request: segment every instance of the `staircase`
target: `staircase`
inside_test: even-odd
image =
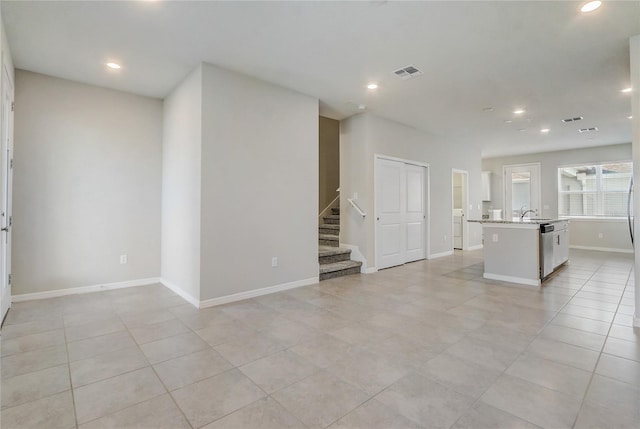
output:
[[[319,226],[319,252],[320,274],[320,281],[352,274],[360,273],[360,269],[362,262],[350,260],[351,250],[339,247],[340,215],[340,208],[331,208],[332,215],[323,216],[324,223]]]

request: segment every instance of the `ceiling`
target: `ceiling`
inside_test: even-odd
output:
[[[163,99],[201,61],[237,71],[319,98],[322,115],[340,120],[360,112],[358,104],[366,104],[366,111],[446,138],[459,144],[479,146],[486,157],[631,142],[631,97],[619,91],[630,86],[628,37],[640,34],[640,1],[609,1],[590,15],[578,12],[584,2],[552,1],[333,2],[93,1],[43,2],[2,0],[1,11],[16,68]],[[425,74],[405,81],[391,72],[412,63]],[[111,60],[122,64],[122,70],[110,71],[103,65]],[[565,124],[560,119],[582,116],[582,121]],[[365,88],[370,81],[381,85],[375,92]],[[579,133],[578,128],[598,127],[597,132]],[[519,107],[527,111],[521,115],[511,113]]]

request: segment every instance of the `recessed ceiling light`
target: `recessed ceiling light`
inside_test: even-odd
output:
[[[482,108],[482,111],[485,112],[493,112],[494,110],[494,108],[492,107],[486,107]]]
[[[122,67],[118,64],[113,62],[108,62],[110,63],[106,63],[106,66],[112,69],[116,70],[121,68]]]
[[[620,91],[620,92],[624,93],[628,93],[632,92],[632,88],[630,87],[626,88],[625,88]]]
[[[598,0],[594,1],[591,1],[585,4],[580,8],[581,12],[586,13],[591,12],[597,9],[601,6],[602,2]]]
[[[631,115],[627,116],[627,119],[632,119],[633,117],[634,116]]]
[[[540,132],[543,133],[547,133],[551,130],[547,128],[543,128],[545,129],[541,129]]]
[[[517,109],[513,111],[513,113],[518,115],[521,114],[525,113],[525,110],[521,109]]]
[[[364,104],[358,104],[357,106],[358,110],[364,111],[366,109],[366,105]]]
[[[374,90],[378,88],[378,84],[374,83],[371,83],[367,85],[367,88],[371,90]]]
[[[504,120],[505,125],[506,124],[514,122],[511,120]]]
[[[522,132],[526,131],[526,129],[519,129],[518,131]]]

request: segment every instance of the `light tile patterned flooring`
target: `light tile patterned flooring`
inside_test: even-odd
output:
[[[538,291],[482,280],[482,252],[457,253],[450,257],[414,263],[373,274],[339,278],[308,287],[199,311],[162,286],[156,285],[14,304],[2,332],[1,428],[233,428],[487,428],[588,428],[640,428],[640,330],[632,328],[633,301],[632,256],[573,250],[570,265]]]

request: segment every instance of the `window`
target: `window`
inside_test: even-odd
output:
[[[587,165],[558,168],[558,207],[560,216],[577,217],[627,217],[627,204],[629,193],[629,186],[633,169],[631,161],[596,165]]]

